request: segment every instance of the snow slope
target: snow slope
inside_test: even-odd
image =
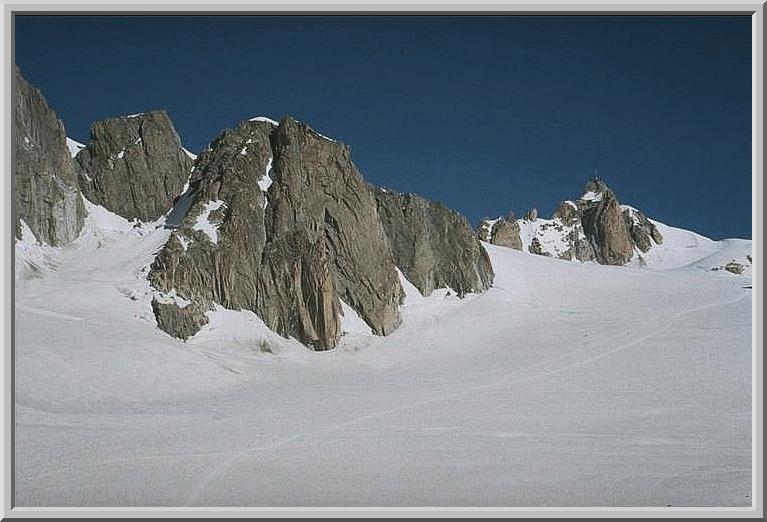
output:
[[[58,250],[40,246],[24,234],[16,249],[16,504],[22,506],[660,506],[750,505],[751,485],[751,303],[750,276],[709,269],[750,249],[750,242],[712,242],[679,232],[682,254],[668,238],[655,269],[570,263],[485,244],[496,272],[495,286],[485,293],[460,299],[438,290],[425,299],[405,280],[404,325],[388,337],[375,337],[346,305],[342,347],[328,352],[313,352],[268,330],[253,313],[217,309],[204,329],[185,344],[157,330],[150,309],[151,290],[144,279],[146,268],[170,233],[160,223],[133,224],[90,204],[86,227],[78,242]]]

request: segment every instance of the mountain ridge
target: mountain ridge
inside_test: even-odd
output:
[[[250,118],[222,131],[197,155],[185,149],[167,113],[157,110],[95,121],[87,145],[66,137],[61,123],[55,152],[77,177],[72,189],[83,207],[72,206],[71,215],[55,218],[65,223],[102,207],[139,227],[152,226],[169,229],[168,237],[143,273],[152,287],[151,309],[158,328],[182,340],[192,337],[209,322],[208,313],[218,308],[253,311],[270,329],[320,351],[334,348],[341,340],[346,315],[353,312],[376,335],[388,336],[400,327],[404,292],[400,276],[426,297],[438,289],[447,289],[459,297],[486,291],[493,286],[494,268],[481,241],[550,257],[617,265],[674,257],[673,249],[661,249],[664,239],[661,226],[633,207],[620,204],[611,189],[601,180],[589,179],[579,200],[563,200],[550,219],[540,218],[535,208],[519,220],[512,215],[482,222],[475,233],[466,217],[442,204],[411,193],[400,193],[367,183],[351,160],[350,147],[288,116],[279,121],[263,116]],[[18,218],[17,244],[34,269],[36,248],[27,235],[40,236],[25,216]],[[750,270],[750,261],[735,260],[714,269]],[[64,245],[77,239],[80,231],[55,244]],[[21,94],[44,101],[39,90]]]

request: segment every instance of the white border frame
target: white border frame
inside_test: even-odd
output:
[[[484,0],[480,3],[432,0],[411,3],[406,0],[390,0],[384,3],[361,0],[336,0],[330,4],[319,0],[288,0],[278,3],[241,0],[227,0],[226,4],[207,3],[201,0],[166,0],[162,3],[146,0],[137,0],[130,4],[81,0],[70,4],[64,0],[1,0],[3,32],[2,126],[0,137],[2,144],[3,197],[1,201],[3,232],[3,318],[0,328],[4,347],[2,390],[3,429],[2,517],[75,517],[79,518],[128,517],[269,517],[274,518],[297,517],[438,517],[442,518],[465,517],[582,517],[597,518],[628,517],[763,518],[763,323],[763,166],[764,110],[763,100],[764,22],[764,5],[756,2],[719,3],[684,0],[670,4],[661,0],[635,0],[627,2],[598,0],[584,5],[576,0],[560,0],[554,3],[525,3],[512,0]],[[707,13],[752,14],[752,242],[753,260],[752,371],[752,507],[748,508],[482,508],[106,508],[12,508],[13,373],[12,357],[13,329],[13,262],[12,203],[13,199],[11,125],[12,107],[13,13],[18,12],[44,12],[62,13],[84,11],[123,13],[140,12],[184,13],[195,12],[258,12],[287,13],[296,12],[423,13],[458,12],[507,13],[562,13],[703,14]]]

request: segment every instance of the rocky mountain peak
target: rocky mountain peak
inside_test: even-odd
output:
[[[37,240],[55,246],[66,244],[77,238],[84,223],[85,210],[77,182],[77,178],[68,147],[64,127],[39,90],[30,84],[16,66],[14,73],[15,87],[15,141],[16,213],[15,218],[16,236],[21,237],[21,220],[27,225]]]
[[[601,179],[597,177],[592,177],[594,178],[590,178],[584,186],[581,199],[586,201],[590,200],[590,194],[599,195],[605,193],[609,193],[614,195],[613,192],[607,184]],[[582,198],[587,195],[586,199]]]
[[[335,346],[341,336],[342,300],[379,335],[388,335],[402,323],[399,309],[403,295],[396,267],[425,294],[440,286],[449,286],[460,294],[487,289],[493,278],[488,258],[465,219],[447,208],[414,195],[387,194],[367,184],[351,160],[349,147],[314,130],[310,126],[289,116],[277,123],[269,118],[253,118],[221,133],[197,158],[188,188],[173,210],[175,231],[151,267],[149,278],[157,293],[153,306],[159,327],[177,337],[189,337],[207,321],[205,314],[215,303],[229,309],[246,309],[255,312],[271,328],[284,336],[292,336],[320,351]],[[174,302],[169,295],[180,296],[184,301]]]
[[[181,146],[180,139],[167,113],[161,109],[128,116],[105,119],[92,124],[89,142],[75,157],[80,188],[88,199],[126,218],[146,221],[155,220],[169,211],[188,180],[193,161]]]
[[[37,91],[22,83],[17,113],[19,211],[37,236],[49,237],[53,245],[74,238],[82,225],[84,207],[80,191],[92,202],[127,219],[149,221],[163,217],[171,236],[151,265],[147,277],[153,289],[152,307],[158,327],[175,336],[188,339],[209,321],[206,314],[216,306],[255,312],[270,328],[322,351],[336,346],[342,335],[343,302],[378,335],[388,335],[402,323],[400,308],[404,296],[399,272],[426,296],[435,289],[449,287],[460,296],[489,289],[494,276],[489,258],[464,217],[439,203],[411,194],[400,194],[371,187],[352,162],[350,148],[288,115],[279,122],[265,117],[254,117],[220,133],[197,157],[185,150],[166,112],[158,110],[102,120],[92,124],[90,139],[85,146],[67,139],[62,127]]]
[[[515,248],[537,254],[570,260],[596,261],[602,264],[621,265],[648,251],[655,244],[659,244],[664,240],[656,226],[637,209],[620,204],[612,189],[602,179],[592,178],[585,184],[582,195],[576,201],[566,200],[560,203],[550,219],[542,219],[530,212],[521,220],[512,223],[507,219],[483,220],[478,230],[479,237],[494,244]]]

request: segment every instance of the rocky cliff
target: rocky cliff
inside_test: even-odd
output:
[[[460,297],[467,293],[484,291],[492,285],[493,272],[488,255],[474,236],[474,232],[465,217],[439,203],[430,201],[414,194],[400,194],[387,189],[373,188],[380,219],[393,251],[396,265],[410,282],[424,295],[429,295],[434,289],[448,287],[454,289]]]
[[[610,265],[623,265],[634,259],[641,261],[642,254],[657,244],[662,244],[663,238],[657,228],[645,215],[635,208],[620,204],[613,191],[602,180],[592,179],[586,185],[580,198],[561,202],[550,219],[539,218],[536,211],[528,212],[523,219],[517,220],[513,217],[483,220],[477,230],[478,236],[484,241],[533,253],[567,260],[592,261]]]
[[[154,263],[149,276],[154,286],[164,293],[174,291],[193,303],[183,308],[186,312],[160,313],[157,323],[171,334],[185,336],[172,317],[184,315],[183,325],[195,316],[199,325],[206,320],[199,313],[214,303],[233,309],[247,309],[256,312],[270,328],[322,350],[335,346],[340,336],[340,298],[346,302],[379,334],[387,334],[400,324],[398,306],[403,294],[385,236],[381,233],[375,202],[350,159],[348,147],[317,134],[305,125],[287,117],[279,126],[264,120],[247,121],[218,137],[198,158],[188,195],[181,197],[194,199],[184,219]]]
[[[90,200],[130,220],[135,219],[146,221],[155,220],[169,211],[188,180],[192,162],[181,146],[180,140],[167,114],[159,110],[125,117],[109,118],[92,124],[89,142],[75,157],[80,187],[84,195]]]
[[[379,335],[388,335],[401,324],[399,309],[404,294],[396,270],[397,265],[424,294],[439,286],[450,286],[460,293],[485,290],[493,279],[488,258],[465,219],[442,206],[411,195],[389,195],[369,186],[351,161],[349,147],[326,137],[290,117],[279,123],[257,117],[221,134],[196,160],[190,186],[171,213],[175,228],[166,247],[158,254],[148,276],[157,293],[153,305],[159,326],[172,335],[187,338],[206,322],[205,312],[215,303],[230,309],[246,309],[255,312],[271,329],[323,351],[336,345],[341,337],[341,300],[347,304]]]
[[[56,246],[65,244],[75,239],[81,230],[86,213],[78,186],[74,167],[67,146],[65,128],[38,89],[30,85],[15,66],[15,192],[16,214],[15,218],[16,238],[21,236],[20,220],[24,221],[39,241]]]

